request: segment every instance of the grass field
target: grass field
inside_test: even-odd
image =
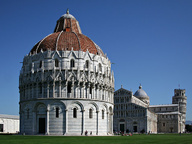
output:
[[[182,134],[181,136],[178,134],[160,134],[156,135],[143,135],[123,136],[31,136],[11,135],[0,135],[0,144],[192,144],[192,134]]]

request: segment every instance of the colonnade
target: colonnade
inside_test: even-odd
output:
[[[113,103],[113,88],[108,88],[108,87],[97,84],[92,84],[83,82],[79,83],[68,82],[58,81],[54,81],[47,83],[48,82],[38,83],[33,83],[22,86],[20,86],[20,92],[21,100],[26,100],[38,98],[78,98],[94,99],[101,100]]]
[[[26,112],[24,111],[20,111],[20,115],[22,118],[22,120],[20,124],[22,127],[20,132],[22,133],[31,134],[38,134],[39,132],[40,123],[39,122],[39,118],[44,118],[45,120],[45,134],[49,135],[54,134],[52,129],[48,126],[50,126],[50,120],[53,120],[53,115],[54,111],[51,110],[49,104],[46,107],[45,105],[41,103],[41,106],[42,104],[44,108],[39,114],[39,110],[37,107],[39,106],[35,106],[35,109],[31,110],[30,111],[30,116],[28,119],[26,116]],[[82,109],[79,111],[81,116],[81,117],[78,118],[82,120],[78,121],[80,122],[81,128],[79,129],[77,129],[73,132],[69,132],[70,126],[70,121],[71,117],[69,113],[70,111],[74,111],[70,108],[65,109],[65,105],[64,108],[64,112],[63,110],[61,114],[60,112],[60,117],[63,122],[61,122],[65,125],[63,128],[62,132],[56,134],[66,135],[76,133],[77,131],[81,133],[78,133],[78,135],[84,135],[84,133],[87,128],[85,125],[85,123],[89,122],[87,120],[89,119],[85,118],[86,113],[89,113],[89,109]],[[105,120],[106,124],[106,129],[105,134],[111,134],[113,133],[113,111],[111,107],[110,106],[109,111],[106,111],[105,115],[105,119],[102,119],[102,114],[100,110],[95,111],[96,114],[93,120],[95,119],[96,121],[96,125],[95,129],[92,130],[96,133],[92,133],[98,135],[104,134],[102,130],[99,128],[101,128],[100,124],[102,124],[101,120]],[[32,127],[31,128],[31,129],[28,128]],[[32,122],[32,126],[31,124]]]

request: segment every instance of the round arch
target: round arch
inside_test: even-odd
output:
[[[66,106],[66,109],[68,109],[70,105],[71,106],[72,104],[76,104],[79,105],[82,111],[84,111],[84,107],[82,103],[78,101],[73,101],[75,102],[72,102]]]
[[[87,104],[91,104],[95,106],[97,112],[98,110],[99,112],[99,108],[98,105],[94,102],[91,102]]]

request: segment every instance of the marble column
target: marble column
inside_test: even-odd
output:
[[[82,98],[85,98],[85,83],[83,81],[82,90]]]
[[[55,98],[55,81],[53,81],[53,85],[52,90],[53,98]]]
[[[35,134],[37,134],[36,127],[36,111],[32,111],[33,117],[32,129],[32,133]]]
[[[32,83],[32,100],[34,97],[34,83]]]
[[[96,127],[96,135],[100,134],[99,133],[99,111],[96,111],[97,119],[96,124],[97,122]]]
[[[106,88],[105,86],[103,90],[104,92],[104,100],[107,101],[108,101],[108,96],[106,92]]]
[[[107,114],[107,134],[109,131],[109,117],[108,119],[109,112],[105,113]]]
[[[42,90],[42,96],[40,97],[44,98],[44,89],[45,83],[42,83],[41,87],[42,86],[41,88]]]
[[[30,94],[30,85],[28,83],[27,87],[27,91],[28,99],[31,99]]]
[[[95,99],[98,99],[98,94],[97,89],[98,91],[97,86],[96,84],[95,89]]]
[[[49,107],[48,105],[47,112],[47,116],[46,114],[47,119],[46,122],[47,120],[46,129],[46,134],[49,135],[49,110],[50,112]]]
[[[61,98],[61,78],[59,78],[59,98]]]
[[[47,84],[47,98],[49,98],[49,81]]]
[[[40,84],[36,83],[36,98],[38,98],[38,94],[39,92],[38,85]]]
[[[66,119],[66,135],[68,132],[68,109],[65,109]]]
[[[84,114],[85,110],[80,111],[82,112],[82,128],[81,135],[85,134],[84,133],[85,127],[84,122],[85,124],[84,119],[85,121]]]
[[[67,84],[64,84],[64,89],[65,93],[64,91],[64,97],[67,98],[68,97],[67,92]]]
[[[74,98],[74,82],[72,82],[71,87],[71,98]]]
[[[95,99],[95,85],[93,85],[92,88],[92,99]]]
[[[90,89],[89,91],[90,87],[90,83],[88,83],[87,86],[86,91],[87,99],[90,99],[90,91],[89,93]]]
[[[21,124],[23,128],[23,133],[25,133],[25,115],[23,110],[22,112],[22,122],[21,123],[23,124]]]
[[[80,84],[78,83],[77,82],[75,92],[75,96],[76,98],[80,98]]]
[[[110,121],[111,125],[111,128],[110,133],[113,134],[113,113],[111,113],[111,123]]]

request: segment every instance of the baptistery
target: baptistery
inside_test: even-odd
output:
[[[113,110],[114,102],[113,104],[114,88],[114,75],[111,69],[111,62],[98,45],[88,37],[82,34],[78,21],[67,10],[66,14],[62,15],[57,22],[53,33],[48,35],[37,43],[24,58],[19,78],[20,106],[20,132],[26,134],[67,135],[84,135],[86,133],[94,135],[108,135],[113,133]]]

